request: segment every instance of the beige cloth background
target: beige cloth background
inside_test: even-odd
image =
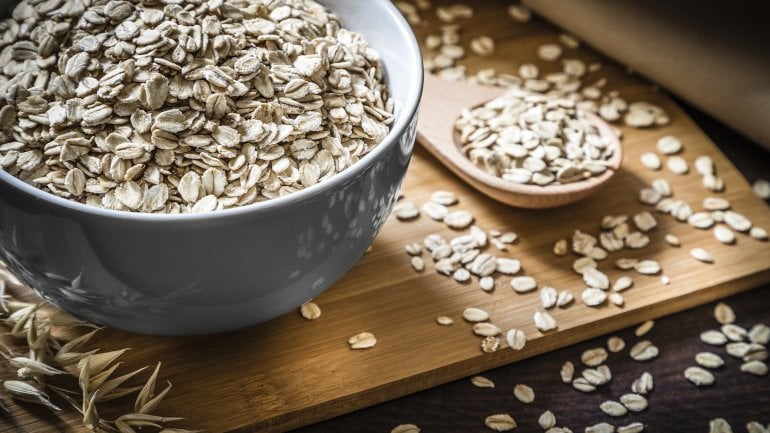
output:
[[[641,0],[523,0],[530,8],[609,56],[630,67],[770,150],[770,1],[758,0]]]

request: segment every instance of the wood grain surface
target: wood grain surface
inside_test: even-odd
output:
[[[536,331],[531,318],[540,301],[536,293],[518,295],[509,288],[510,277],[497,279],[497,288],[491,294],[479,290],[477,282],[458,284],[433,272],[431,263],[423,274],[413,272],[403,248],[406,243],[420,241],[429,233],[439,233],[447,237],[459,234],[424,216],[409,223],[388,220],[369,252],[344,278],[316,300],[324,314],[312,323],[293,313],[255,327],[227,334],[182,338],[160,338],[105,330],[93,344],[105,350],[130,347],[124,358],[126,369],[162,361],[160,379],[174,384],[158,413],[187,418],[178,426],[210,432],[282,431],[303,426],[546,352],[733,294],[770,281],[770,244],[739,235],[735,247],[718,244],[709,231],[697,230],[658,213],[659,226],[651,233],[652,243],[646,249],[613,254],[599,266],[614,279],[624,274],[610,267],[613,260],[622,256],[657,259],[672,282],[668,286],[659,283],[660,276],[634,276],[635,286],[624,293],[627,306],[590,309],[578,302],[569,308],[552,312],[560,329],[544,335]],[[580,277],[569,268],[574,256],[558,258],[551,253],[553,242],[577,229],[597,234],[599,219],[605,214],[631,214],[649,208],[636,201],[637,190],[658,176],[668,178],[676,195],[697,208],[707,193],[694,172],[682,176],[642,169],[638,161],[641,152],[654,149],[656,139],[665,134],[677,135],[686,145],[682,156],[690,162],[701,153],[711,155],[728,188],[721,195],[756,223],[767,226],[770,216],[766,205],[751,194],[747,181],[681,109],[669,97],[603,59],[602,75],[629,100],[643,99],[663,105],[673,120],[668,127],[641,131],[624,129],[625,160],[621,170],[601,194],[567,207],[543,211],[519,210],[491,201],[460,181],[418,148],[404,184],[405,199],[421,205],[435,189],[453,190],[461,199],[456,207],[472,211],[480,228],[517,231],[521,239],[501,256],[520,258],[524,273],[535,277],[541,284],[571,291],[577,298],[584,287]],[[514,71],[520,62],[533,60],[537,45],[557,40],[556,30],[541,22],[517,26],[500,10],[506,2],[479,2],[473,28],[468,27],[463,40],[483,32],[498,38],[498,56],[483,62],[469,57],[468,64]],[[504,348],[490,355],[480,352],[479,341],[459,315],[468,305],[487,309],[498,327],[523,329],[531,339],[522,352]],[[0,431],[52,433],[85,431],[72,411],[52,416],[29,405],[4,401],[12,413],[0,422]],[[372,350],[350,351],[345,340],[360,331],[371,331],[380,342]],[[698,263],[687,252],[695,246],[708,249],[717,261],[712,265]],[[662,240],[665,233],[674,233],[684,242],[681,248],[668,247]],[[592,62],[602,57],[583,47],[574,55]],[[434,323],[437,315],[454,317],[456,324],[447,328]],[[529,368],[537,369],[537,362],[529,361]]]

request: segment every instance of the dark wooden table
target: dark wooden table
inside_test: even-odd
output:
[[[590,394],[584,394],[561,382],[558,371],[566,360],[572,361],[580,372],[580,354],[586,349],[605,345],[607,336],[591,340],[520,362],[483,373],[496,384],[495,389],[483,389],[472,386],[469,377],[298,430],[303,433],[354,432],[390,432],[393,427],[405,423],[414,423],[425,432],[491,432],[484,424],[484,417],[497,413],[510,413],[517,422],[519,432],[541,432],[536,420],[543,411],[550,410],[556,415],[557,425],[568,427],[574,432],[583,432],[586,426],[606,422],[619,426],[642,421],[646,432],[709,432],[709,419],[724,417],[732,426],[734,432],[744,432],[746,423],[753,420],[770,425],[770,375],[759,377],[739,371],[741,361],[727,355],[723,347],[709,346],[699,340],[701,331],[720,327],[713,317],[713,303],[657,320],[654,328],[646,337],[660,348],[660,356],[653,361],[637,362],[628,357],[628,348],[617,354],[611,354],[607,362],[613,373],[612,381]],[[750,181],[770,178],[770,152],[747,140],[706,115],[685,105],[688,112]],[[645,371],[651,372],[655,381],[655,389],[648,395],[649,407],[644,411],[613,419],[599,411],[599,404],[608,399],[618,400],[621,395],[630,391],[631,383]],[[747,328],[759,322],[770,325],[770,284],[724,300],[736,312],[736,323]],[[697,388],[683,377],[684,368],[695,364],[694,355],[702,351],[711,351],[725,358],[725,365],[715,371],[716,383],[709,387]],[[535,390],[536,400],[527,406],[514,398],[512,389],[518,383],[527,384]],[[628,343],[638,340],[630,328],[616,334]],[[770,220],[758,224],[770,229]]]

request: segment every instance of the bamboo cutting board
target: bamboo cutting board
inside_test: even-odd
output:
[[[625,159],[622,170],[600,195],[567,207],[537,211],[518,210],[492,201],[461,182],[418,147],[404,184],[405,199],[422,205],[434,190],[453,190],[461,200],[455,208],[471,210],[480,228],[517,232],[520,238],[507,253],[495,252],[498,256],[520,258],[524,274],[534,276],[540,284],[571,291],[578,301],[567,309],[551,310],[560,328],[544,336],[535,329],[531,317],[540,304],[537,292],[521,295],[512,292],[508,277],[498,277],[495,292],[483,293],[476,280],[462,285],[435,273],[431,262],[423,274],[412,271],[403,245],[419,241],[432,232],[448,237],[459,234],[424,216],[410,222],[388,220],[371,249],[343,279],[316,300],[324,314],[312,323],[293,313],[252,328],[221,335],[181,338],[159,338],[107,330],[91,345],[105,350],[132,347],[122,358],[125,370],[162,361],[160,379],[175,385],[157,413],[187,418],[176,426],[213,432],[273,432],[299,427],[515,361],[745,290],[770,281],[770,244],[739,234],[735,246],[720,245],[709,230],[697,230],[657,213],[659,226],[650,233],[652,244],[641,250],[616,252],[599,265],[612,279],[629,274],[636,282],[625,294],[626,307],[586,308],[579,300],[583,280],[570,269],[575,256],[557,257],[550,252],[556,239],[569,237],[575,228],[598,235],[598,223],[604,214],[632,214],[649,208],[636,201],[637,190],[659,176],[669,180],[676,196],[697,208],[707,194],[695,172],[680,177],[663,170],[655,173],[640,167],[639,154],[654,149],[656,139],[665,134],[674,134],[686,144],[682,156],[691,164],[698,155],[710,154],[727,186],[723,196],[756,224],[770,229],[770,213],[766,205],[752,194],[745,179],[671,99],[586,48],[566,53],[588,61],[601,60],[605,67],[596,77],[603,77],[628,100],[646,100],[662,105],[673,118],[669,126],[645,131],[624,128]],[[470,72],[479,67],[495,67],[500,71],[514,71],[521,62],[534,60],[537,45],[557,41],[558,31],[539,21],[525,25],[512,22],[504,12],[505,2],[477,2],[475,19],[465,25],[464,41],[482,33],[496,36],[499,51],[494,59],[467,58]],[[462,310],[471,305],[489,310],[493,322],[505,330],[514,327],[525,331],[530,341],[522,352],[504,348],[492,354],[481,353],[479,339],[461,317]],[[53,433],[86,431],[73,411],[53,416],[25,405],[12,404],[10,420],[0,420],[0,431]],[[660,276],[643,276],[614,269],[611,264],[619,256],[658,259],[671,285],[661,285]],[[363,331],[373,332],[379,342],[373,349],[351,352],[346,342],[350,336]],[[712,266],[694,261],[688,253],[692,247],[705,247],[717,260]],[[665,233],[673,233],[683,241],[680,249],[663,243]],[[455,318],[454,326],[442,327],[434,321],[439,314]],[[431,28],[426,26],[416,29],[422,38]]]

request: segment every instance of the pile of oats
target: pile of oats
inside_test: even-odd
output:
[[[284,0],[193,0],[178,4],[118,0],[74,1],[62,2],[20,2],[0,27],[0,62],[3,66],[0,76],[0,167],[20,179],[59,196],[95,206],[115,210],[167,213],[203,212],[235,207],[282,196],[325,180],[355,163],[385,137],[393,120],[393,106],[384,83],[379,56],[358,33],[344,29],[336,16],[314,1]]]
[[[608,162],[616,150],[611,139],[602,136],[593,124],[577,112],[575,102],[568,99],[547,97],[513,87],[502,96],[488,102],[480,107],[463,110],[455,124],[462,150],[476,166],[491,174],[517,184],[548,185],[570,183],[603,173],[607,170]]]

